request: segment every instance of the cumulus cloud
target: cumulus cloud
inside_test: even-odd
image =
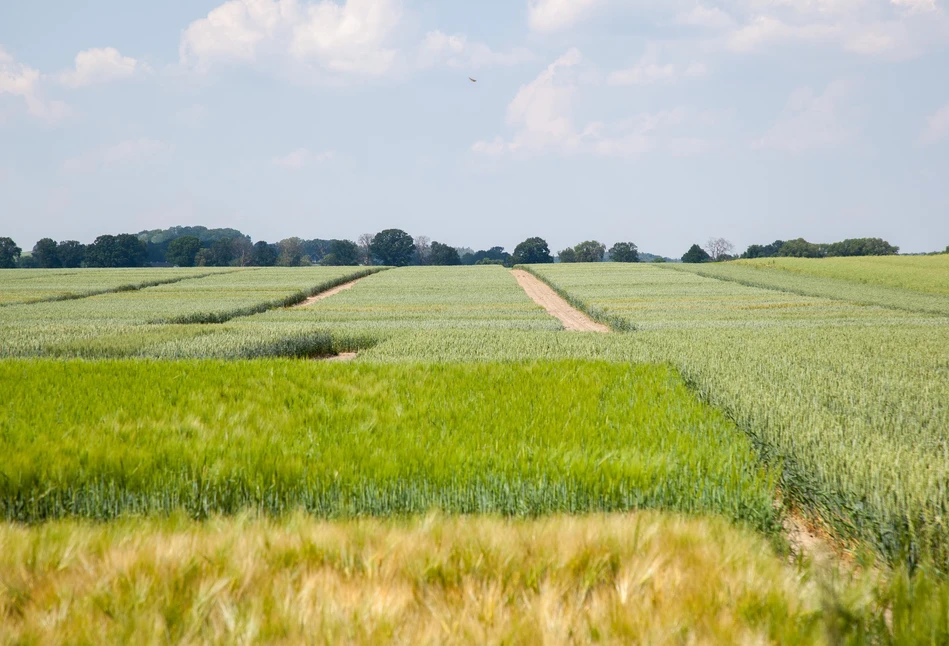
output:
[[[949,104],[947,104],[928,118],[927,122],[927,126],[923,134],[923,141],[927,143],[933,143],[949,137]]]
[[[173,148],[163,141],[147,138],[123,140],[116,144],[99,147],[65,161],[62,167],[64,172],[74,174],[101,171],[132,164],[141,163],[149,159],[162,156],[170,152]]]
[[[128,78],[145,67],[133,58],[123,56],[114,48],[94,48],[82,51],[75,56],[75,68],[60,75],[61,82],[68,87],[76,88]]]
[[[66,104],[60,101],[44,99],[39,89],[41,75],[38,70],[17,62],[13,57],[0,46],[0,95],[8,94],[22,98],[26,105],[28,112],[33,116],[49,122],[57,122],[70,115],[70,109]]]
[[[531,29],[537,31],[555,31],[564,29],[573,25],[586,16],[601,0],[528,0],[528,23]]]
[[[314,164],[318,165],[332,161],[336,154],[332,151],[327,151],[316,154],[311,153],[307,148],[300,148],[286,155],[272,158],[271,163],[275,166],[290,170],[299,170],[308,165]]]
[[[792,94],[784,110],[770,130],[751,145],[755,149],[769,149],[795,153],[836,148],[853,142],[859,134],[856,115],[850,105],[853,87],[848,81],[837,80],[829,84],[821,95],[808,88],[800,88]]]
[[[183,64],[205,71],[216,62],[226,61],[253,62],[264,52],[276,57],[289,57],[298,62],[316,65],[330,72],[368,76],[381,76],[392,67],[398,52],[389,42],[402,17],[401,0],[346,0],[342,5],[330,0],[302,3],[297,0],[230,0],[210,11],[207,17],[192,22],[184,31],[179,48],[179,57]]]
[[[707,7],[703,5],[698,5],[688,12],[679,13],[676,19],[677,24],[686,25],[714,30],[724,30],[733,28],[736,24],[734,18],[723,10],[716,7]]]
[[[695,120],[689,110],[680,107],[655,113],[640,114],[612,122],[591,121],[580,127],[576,125],[572,114],[574,99],[581,88],[577,75],[570,72],[585,61],[582,55],[575,47],[553,62],[533,81],[521,87],[507,109],[506,124],[514,133],[509,139],[499,136],[491,140],[477,141],[472,147],[472,152],[490,156],[554,151],[563,154],[585,154],[607,156],[624,156],[638,154],[662,147],[674,154],[693,154],[703,148],[704,139],[700,137],[682,137],[674,133],[675,129]]]
[[[421,63],[426,66],[443,66],[454,68],[477,69],[496,66],[512,66],[535,60],[534,54],[526,48],[515,48],[506,52],[496,52],[484,43],[469,41],[464,34],[446,34],[438,29],[427,33],[420,47]]]

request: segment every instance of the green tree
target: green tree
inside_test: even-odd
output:
[[[201,247],[201,242],[196,236],[183,236],[173,240],[169,243],[166,255],[166,261],[171,264],[181,267],[193,267],[195,264],[195,258]]]
[[[610,248],[609,252],[611,261],[625,263],[634,263],[639,262],[639,255],[637,245],[631,242],[617,242]]]
[[[358,264],[360,254],[359,249],[355,242],[347,240],[334,240],[330,246],[330,252],[323,257],[320,264],[326,266],[354,266]]]
[[[576,253],[574,248],[568,247],[558,253],[558,258],[561,263],[574,263],[578,262]]]
[[[537,237],[532,237],[525,240],[516,246],[513,255],[513,260],[515,264],[545,264],[553,262],[553,257],[551,256],[548,244],[543,238]]]
[[[302,266],[304,254],[303,240],[298,237],[292,237],[280,241],[277,245],[280,251],[277,261],[277,265],[282,266]]]
[[[861,238],[859,239],[848,239],[828,245],[826,251],[826,256],[877,256],[896,255],[899,251],[899,247],[895,246],[880,238]]]
[[[461,260],[460,255],[456,249],[448,245],[437,242],[432,242],[429,255],[429,264],[442,266],[453,265],[461,265]]]
[[[277,261],[279,254],[276,246],[264,241],[259,241],[253,245],[252,261],[253,265],[262,267],[275,265]]]
[[[62,266],[57,252],[57,242],[50,238],[43,238],[38,241],[33,249],[32,254],[41,268],[58,268]]]
[[[405,232],[399,229],[387,229],[375,235],[370,245],[370,253],[381,265],[396,266],[408,266],[412,261],[416,252],[413,238]]]
[[[85,245],[75,240],[60,241],[57,247],[57,255],[62,267],[67,268],[77,268],[81,266],[85,258]]]
[[[209,266],[213,266],[214,258],[212,251],[208,248],[201,248],[195,256],[195,266],[202,267]]]
[[[17,267],[17,262],[20,258],[22,251],[10,237],[0,237],[0,268],[4,269]]]
[[[819,258],[824,256],[824,252],[819,245],[807,241],[802,238],[786,241],[781,247],[777,255],[783,257]]]
[[[760,245],[754,244],[749,246],[745,252],[740,256],[743,258],[748,259],[774,257],[777,256],[781,248],[786,243],[782,240],[777,240],[768,245]]]
[[[107,235],[98,236],[94,242],[86,248],[85,260],[87,265],[91,267],[135,267],[144,266],[147,259],[147,245],[134,234],[121,234],[117,236]]]
[[[223,238],[214,242],[210,247],[212,262],[212,266],[225,267],[229,266],[234,258],[232,239],[228,238]]]
[[[711,260],[711,258],[708,253],[697,244],[693,244],[689,249],[682,257],[682,263],[692,263],[694,264],[707,262]]]
[[[604,244],[594,240],[581,242],[574,247],[577,262],[602,262],[607,248]]]

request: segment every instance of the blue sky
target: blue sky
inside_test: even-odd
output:
[[[512,246],[529,235],[543,235],[556,250],[589,238],[606,242],[633,240],[644,250],[679,257],[690,244],[721,236],[743,246],[802,236],[817,242],[880,235],[908,252],[937,250],[949,244],[949,8],[947,0],[500,0],[255,0],[158,2],[6,0],[0,4],[0,231],[28,250],[40,236],[89,242],[97,235],[188,224],[237,227],[257,239],[355,237],[394,226],[460,247]]]

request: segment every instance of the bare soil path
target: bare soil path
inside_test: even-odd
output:
[[[595,322],[586,315],[570,305],[551,288],[529,272],[516,269],[511,271],[518,283],[535,302],[545,308],[548,313],[561,321],[565,330],[586,332],[609,333],[610,329],[605,325]]]
[[[368,276],[367,276],[337,286],[308,298],[305,300],[292,307],[294,308],[298,308],[307,306],[335,295],[341,292],[349,289]]]

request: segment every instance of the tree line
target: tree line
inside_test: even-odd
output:
[[[597,240],[587,240],[561,250],[554,256],[544,238],[531,237],[518,244],[510,254],[501,245],[477,251],[433,241],[422,235],[413,237],[401,229],[387,229],[374,234],[361,234],[357,240],[287,238],[273,243],[262,240],[254,243],[249,236],[235,229],[180,226],[131,234],[101,235],[88,245],[74,240],[56,241],[48,237],[39,240],[28,255],[9,237],[0,237],[0,268],[142,267],[146,266],[213,267],[240,266],[304,266],[317,264],[326,266],[383,265],[396,266],[419,265],[501,265],[588,262],[665,262],[665,258],[640,252],[634,242],[618,242],[609,247]],[[680,260],[687,263],[715,262],[740,258],[797,257],[815,258],[843,256],[894,255],[900,249],[879,238],[850,239],[828,244],[812,243],[802,239],[750,245],[740,256],[733,255],[734,245],[722,238],[711,238],[704,247],[694,243]]]
[[[680,260],[685,263],[720,262],[738,258],[745,259],[777,257],[817,258],[834,257],[877,256],[895,255],[899,253],[899,248],[880,238],[855,238],[832,243],[811,243],[802,238],[786,241],[778,240],[766,245],[751,244],[740,256],[732,255],[735,246],[724,238],[711,238],[704,248],[694,243]],[[949,245],[944,251],[935,253],[949,253]]]

